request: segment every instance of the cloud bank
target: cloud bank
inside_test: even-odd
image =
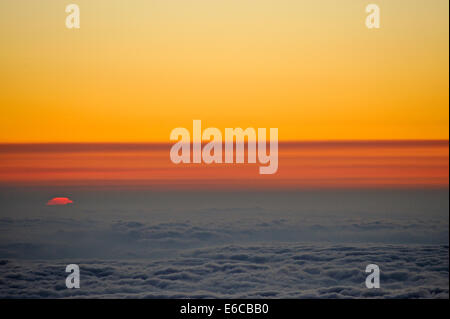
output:
[[[245,246],[231,245],[212,248],[190,250],[175,258],[146,261],[138,260],[114,261],[96,260],[79,262],[81,273],[81,289],[66,289],[64,282],[66,274],[64,261],[21,261],[6,259],[0,260],[0,298],[78,298],[82,297],[99,298],[449,298],[448,259],[448,245],[326,245],[307,245],[291,244]],[[367,289],[364,284],[366,276],[364,269],[369,262],[379,264],[381,271],[381,289]]]
[[[263,194],[256,193],[234,194],[175,194],[71,193],[78,205],[69,205],[60,210],[42,205],[42,193],[27,194],[29,201],[18,201],[24,194],[3,196],[0,220],[0,297],[9,298],[106,298],[215,298],[448,298],[448,238],[449,234],[448,192],[382,192]],[[71,290],[65,288],[65,266],[74,263],[81,267],[81,289]],[[376,263],[381,268],[381,290],[365,288],[366,265]]]

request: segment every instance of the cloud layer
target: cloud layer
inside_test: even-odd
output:
[[[78,203],[60,208],[43,206],[42,199],[52,197],[37,193],[0,194],[0,297],[11,298],[107,297],[128,298],[216,297],[231,298],[263,297],[270,298],[356,298],[369,297],[392,298],[448,298],[448,239],[449,233],[448,192],[375,191],[371,192],[323,192],[266,194],[258,193],[233,194],[103,193],[66,193]],[[65,289],[65,267],[69,264],[79,264],[81,269],[81,290]],[[365,287],[366,265],[376,263],[381,269],[381,289],[370,290]]]
[[[6,259],[0,261],[0,298],[69,298],[74,297],[111,298],[298,298],[449,298],[448,259],[448,245],[428,245],[415,246],[407,245],[376,245],[371,246],[353,245],[316,245],[282,244],[277,245],[256,245],[244,246],[230,245],[212,248],[190,250],[175,258],[146,261],[107,261],[103,260],[79,261],[81,273],[81,288],[69,290],[65,286],[65,266],[70,261],[21,261]],[[367,289],[364,284],[366,276],[365,266],[370,263],[377,263],[381,270],[381,289]]]

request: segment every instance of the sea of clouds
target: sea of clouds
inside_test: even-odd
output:
[[[178,202],[168,198],[146,197],[139,200],[116,197],[116,202],[111,203],[111,197],[94,198],[75,196],[75,205],[68,207],[39,207],[32,210],[28,201],[17,203],[9,197],[4,200],[6,209],[0,216],[0,298],[58,298],[62,297],[129,298],[365,298],[449,298],[448,193],[400,193],[388,195],[376,193],[367,195],[344,194],[291,196],[229,195],[206,202]],[[79,264],[81,273],[81,289],[67,289],[65,285],[65,266],[72,263]],[[365,284],[365,267],[373,262],[381,268],[381,289],[366,289]]]
[[[364,246],[356,245],[309,245],[289,244],[267,245],[261,244],[247,246],[232,245],[186,251],[174,258],[162,258],[151,261],[133,260],[116,261],[106,260],[79,261],[81,272],[81,288],[68,290],[65,286],[65,265],[74,261],[32,261],[0,260],[0,298],[71,298],[75,297],[92,298],[449,298],[448,259],[448,246],[430,245],[425,246],[397,245]],[[367,289],[364,284],[366,276],[365,267],[369,262],[381,265],[381,289]]]

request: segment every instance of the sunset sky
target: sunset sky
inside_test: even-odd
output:
[[[65,28],[65,1],[2,0],[0,4],[0,142],[168,142],[170,131],[176,127],[192,128],[192,119],[201,119],[205,126],[224,127],[278,127],[280,140],[344,140],[449,139],[448,52],[448,0],[377,1],[381,10],[381,29],[366,29],[365,22],[367,1],[333,0],[312,1],[283,0],[277,1],[230,0],[224,1],[196,0],[145,1],[77,0],[81,11],[81,30],[70,30]]]
[[[368,29],[365,25],[367,1],[335,0],[277,0],[219,0],[122,0],[74,1],[81,9],[81,28],[69,30],[65,26],[65,1],[1,0],[0,6],[0,184],[99,185],[145,185],[153,187],[180,187],[193,184],[203,188],[218,187],[391,187],[448,187],[449,86],[449,4],[447,0],[376,0],[381,10],[381,29]],[[257,166],[176,166],[169,161],[170,133],[175,127],[184,127],[191,131],[193,119],[201,120],[203,127],[279,128],[280,145],[279,171],[276,176],[262,177],[257,173]],[[64,143],[50,147],[45,143]],[[94,145],[72,143],[100,143]]]

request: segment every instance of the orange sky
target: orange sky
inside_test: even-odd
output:
[[[315,142],[281,143],[279,151],[279,169],[275,175],[259,175],[258,170],[259,164],[209,164],[173,164],[168,157],[171,144],[88,144],[0,145],[0,186],[21,186],[25,185],[44,186],[56,186],[109,187],[129,189],[144,187],[157,190],[234,189],[250,189],[254,190],[275,189],[374,188],[437,188],[448,187],[449,177],[449,141],[405,141],[342,142]]]
[[[365,24],[367,1],[359,0],[127,0],[77,0],[81,10],[81,30],[65,29],[65,3],[57,0],[1,0],[0,6],[0,185],[61,185],[107,187],[147,187],[157,189],[234,189],[400,187],[448,187],[449,91],[449,0],[377,0],[381,10],[381,29],[367,29]],[[174,165],[169,159],[170,133],[175,127],[184,127],[191,131],[193,120],[201,120],[203,128],[278,128],[280,143],[279,168],[276,175],[258,175],[258,165]]]
[[[192,119],[201,119],[204,127],[278,127],[280,140],[354,140],[449,139],[448,53],[448,0],[378,0],[381,10],[381,29],[371,31],[364,26],[366,1],[350,0],[275,0],[173,0],[169,1],[157,0],[77,0],[81,10],[81,30],[65,29],[65,2],[52,0],[31,1],[1,0],[0,8],[0,142],[169,142],[170,131],[176,127],[192,128]]]

